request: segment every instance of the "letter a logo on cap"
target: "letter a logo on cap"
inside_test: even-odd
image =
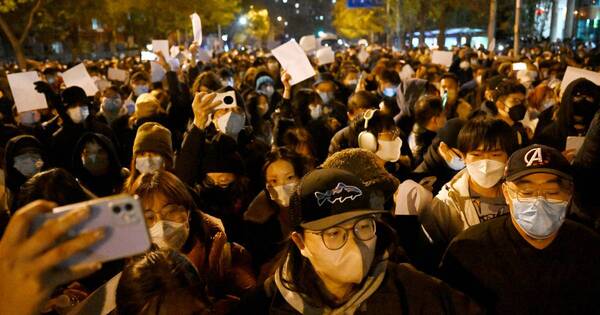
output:
[[[535,164],[542,164],[544,163],[542,155],[542,149],[540,148],[533,148],[526,153],[524,157],[524,160],[527,166],[528,167],[532,166],[534,162],[538,162]]]

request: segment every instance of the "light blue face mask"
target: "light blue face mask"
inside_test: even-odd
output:
[[[334,100],[335,96],[336,95],[332,92],[318,92],[318,94],[322,100],[324,104],[329,104],[330,102]]]
[[[465,168],[466,166],[464,162],[461,158],[457,156],[452,156],[454,157],[450,160],[452,161],[445,161],[448,167],[455,171],[459,171]]]
[[[535,239],[541,240],[547,238],[556,232],[561,226],[565,219],[568,202],[564,201],[550,201],[541,197],[536,198],[529,198],[526,200],[520,201],[516,199],[512,200],[513,210],[513,216],[518,225],[524,230],[526,234]]]
[[[397,88],[395,87],[388,87],[383,90],[383,95],[387,97],[394,97],[396,96],[396,92]]]

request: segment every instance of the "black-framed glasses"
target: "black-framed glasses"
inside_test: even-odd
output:
[[[368,217],[365,217],[359,220],[350,228],[346,228],[339,226],[334,226],[321,231],[312,231],[306,230],[305,232],[313,234],[317,234],[321,235],[323,243],[329,250],[337,250],[343,247],[348,242],[348,231],[353,231],[355,237],[362,241],[367,241],[373,239],[376,234],[376,219],[372,216]]]

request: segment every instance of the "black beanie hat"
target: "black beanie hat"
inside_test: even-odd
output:
[[[77,103],[86,104],[87,102],[87,96],[85,92],[81,87],[77,86],[73,86],[64,90],[61,95],[62,97],[63,102],[67,107]]]

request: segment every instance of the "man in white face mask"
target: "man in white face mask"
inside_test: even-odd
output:
[[[240,303],[246,307],[241,311],[233,314],[244,314],[249,309],[260,309],[267,313],[284,312],[288,314],[380,314],[400,312],[407,304],[418,310],[426,310],[434,315],[444,313],[444,307],[450,306],[460,314],[470,314],[478,308],[464,309],[473,305],[448,287],[405,264],[397,264],[389,259],[390,244],[385,232],[394,233],[378,220],[378,215],[386,212],[371,205],[368,190],[356,175],[340,169],[320,169],[310,173],[303,178],[292,198],[290,217],[293,230],[286,254],[287,259],[280,260],[273,275],[260,288],[254,296]]]
[[[464,157],[465,168],[458,173],[446,184],[442,188],[432,202],[431,206],[420,213],[420,219],[431,240],[438,248],[440,256],[448,244],[455,236],[469,227],[508,213],[508,208],[501,191],[502,180],[507,159],[509,155],[516,147],[516,137],[510,126],[501,120],[487,117],[476,117],[466,123],[459,133],[458,138],[458,146],[460,158]]]
[[[529,314],[575,314],[594,313],[600,306],[597,295],[600,290],[600,269],[600,237],[589,229],[566,218],[572,198],[574,185],[570,163],[554,148],[535,144],[517,151],[510,158],[505,172],[506,180],[501,189],[510,209],[510,215],[490,220],[472,228],[455,238],[448,249],[441,266],[441,277],[480,302],[491,314],[504,314],[526,309]]]

